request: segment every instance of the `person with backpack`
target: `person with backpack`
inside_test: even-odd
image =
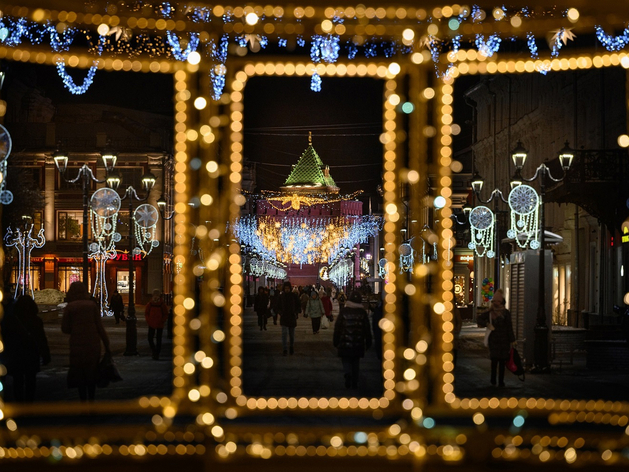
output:
[[[165,323],[168,318],[168,310],[166,305],[161,298],[161,291],[158,289],[154,289],[151,301],[145,306],[145,318],[148,325],[148,342],[152,352],[152,358],[155,360],[159,360],[159,355],[161,350],[163,329]]]
[[[333,345],[337,348],[339,357],[341,357],[344,373],[346,388],[357,388],[359,375],[359,362],[361,357],[364,357],[364,351],[371,346],[372,340],[372,334],[368,315],[362,304],[362,295],[357,291],[353,291],[350,295],[349,300],[339,314],[334,325]]]

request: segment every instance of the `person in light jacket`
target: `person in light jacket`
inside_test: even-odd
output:
[[[305,316],[311,318],[313,333],[318,335],[321,324],[321,317],[325,315],[325,309],[317,291],[313,290],[307,302],[305,312]]]
[[[372,341],[372,337],[369,319],[368,315],[361,302],[362,298],[359,292],[353,291],[350,296],[344,307],[339,313],[334,326],[333,344],[337,348],[338,354],[342,361],[344,371],[345,385],[348,388],[357,388],[359,375],[359,364],[360,358],[364,356],[364,351],[371,346]]]

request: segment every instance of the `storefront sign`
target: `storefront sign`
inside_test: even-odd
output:
[[[115,257],[111,260],[120,261],[128,261],[129,259],[129,254],[125,253],[117,253]],[[133,260],[136,261],[140,261],[142,260],[142,256],[143,255],[140,254],[133,256]]]
[[[474,260],[474,256],[471,254],[467,254],[463,255],[455,254],[454,258],[454,262],[457,263],[463,263],[468,264]]]

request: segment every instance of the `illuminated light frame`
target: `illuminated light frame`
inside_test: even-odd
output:
[[[173,391],[170,396],[145,396],[130,400],[84,404],[77,402],[38,402],[34,404],[0,403],[0,417],[11,426],[1,435],[10,434],[5,439],[10,442],[16,434],[28,434],[26,430],[19,427],[20,416],[80,414],[84,413],[99,414],[153,414],[153,424],[158,432],[148,431],[145,436],[147,441],[153,441],[167,430],[167,425],[179,411],[187,411],[188,407],[186,387],[189,383],[189,374],[182,369],[189,354],[187,331],[189,305],[192,292],[191,279],[183,272],[174,277]],[[188,157],[185,132],[177,131],[180,127],[186,127],[191,118],[187,112],[186,91],[196,72],[195,66],[163,59],[155,60],[124,60],[107,58],[100,61],[98,66],[99,70],[168,73],[173,75],[173,93],[175,105],[174,115],[175,127],[176,166],[173,178],[176,183],[174,207],[175,235],[174,260],[184,263],[189,251],[189,237],[186,223],[189,217],[188,193],[186,183]],[[60,56],[72,67],[85,69],[91,66],[93,57],[83,53],[48,53],[21,48],[0,47],[0,59],[46,65],[54,65]],[[63,457],[76,458],[83,456],[92,457],[100,455],[136,454],[130,450],[135,447],[144,448],[142,454],[165,454],[162,450],[149,450],[143,445],[103,445],[90,446],[90,452],[77,453],[72,447],[58,451]],[[41,439],[71,436],[77,432],[71,428],[55,427],[54,431],[30,425],[29,430],[35,429]],[[129,426],[124,434],[117,433],[115,437],[135,440],[139,430],[144,431],[148,425],[138,424],[136,428]],[[30,448],[31,452],[18,457],[48,457],[53,453],[52,448]],[[204,454],[205,446],[188,444],[184,449],[183,454]],[[12,456],[6,452],[14,448],[0,448],[0,458]],[[182,443],[193,442],[195,438],[186,439],[181,437]]]
[[[440,225],[440,238],[443,257],[440,269],[440,279],[443,289],[438,302],[433,305],[433,313],[442,319],[443,323],[439,327],[434,329],[434,339],[439,341],[436,346],[433,362],[441,364],[442,372],[435,385],[435,397],[440,399],[437,404],[446,405],[455,410],[501,415],[501,409],[513,412],[524,410],[531,414],[547,417],[551,425],[585,422],[599,423],[626,426],[629,422],[629,402],[593,400],[500,397],[484,398],[459,398],[454,395],[452,353],[453,328],[452,319],[452,294],[444,287],[453,282],[453,270],[447,264],[445,256],[449,250],[447,238],[452,235],[450,218],[442,218]],[[442,125],[449,125],[452,121],[453,85],[458,75],[516,73],[537,73],[539,67],[547,67],[550,73],[558,71],[581,70],[618,66],[629,69],[629,53],[614,53],[598,55],[584,53],[575,57],[542,61],[501,58],[476,62],[463,62],[456,64],[450,81],[442,83],[439,92],[439,99],[442,105],[439,116]],[[444,134],[442,126],[441,141],[439,155],[443,166],[441,175],[449,175],[449,162],[452,151],[448,132]],[[439,190],[441,195],[451,189],[443,185]],[[451,201],[448,197],[446,207],[450,211]],[[464,58],[464,53],[458,56]],[[629,91],[629,81],[626,87]]]
[[[385,287],[386,294],[383,317],[383,369],[384,391],[381,398],[305,398],[264,398],[248,397],[243,394],[241,372],[243,295],[240,283],[242,279],[234,276],[242,274],[240,247],[236,242],[229,246],[229,267],[226,273],[232,274],[225,282],[225,292],[230,294],[225,306],[225,312],[230,314],[227,337],[229,366],[229,398],[235,411],[248,412],[317,411],[340,411],[344,410],[369,412],[380,409],[395,408],[398,395],[395,389],[397,370],[395,325],[399,306],[395,283],[395,271],[398,237],[396,231],[400,218],[397,208],[397,173],[396,163],[398,143],[396,103],[391,97],[395,96],[399,74],[390,72],[388,64],[372,62],[330,64],[326,65],[307,62],[270,61],[266,62],[246,62],[229,81],[230,99],[230,137],[229,212],[223,220],[233,221],[240,214],[240,206],[236,203],[241,193],[240,188],[243,153],[243,91],[249,78],[255,76],[307,76],[316,71],[320,76],[353,77],[370,77],[384,80],[383,129],[380,140],[383,146],[384,158],[384,189],[391,188],[384,193],[385,221],[384,227],[385,257],[391,265],[389,283]]]

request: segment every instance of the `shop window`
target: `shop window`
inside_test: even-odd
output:
[[[57,215],[57,239],[61,241],[78,241],[82,239],[83,229],[82,227],[83,215],[82,211],[59,211]],[[89,227],[88,229],[88,239],[90,236]]]
[[[83,270],[82,266],[59,266],[58,271],[58,286],[60,291],[67,292],[69,288],[72,283],[78,281],[82,281]],[[91,275],[90,273],[88,283],[91,287]]]

